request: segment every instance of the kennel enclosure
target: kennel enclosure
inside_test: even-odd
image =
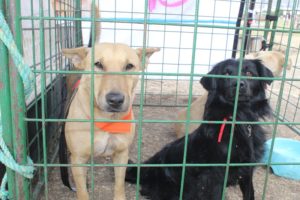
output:
[[[136,117],[137,135],[135,158],[140,162],[144,159],[143,152],[147,151],[143,139],[147,133],[159,125],[172,127],[176,121],[175,116],[177,110],[187,107],[188,111],[186,124],[200,122],[189,120],[190,106],[194,98],[200,96],[203,92],[198,82],[211,68],[216,63],[232,56],[238,58],[242,55],[255,52],[262,49],[282,51],[286,57],[282,77],[274,77],[274,82],[268,90],[268,96],[274,111],[274,119],[258,123],[271,126],[270,137],[274,138],[284,132],[292,133],[284,137],[299,139],[300,130],[299,113],[300,86],[299,81],[299,63],[298,58],[300,45],[299,24],[299,0],[247,0],[243,1],[233,0],[185,0],[179,1],[147,0],[143,1],[133,0],[125,2],[120,0],[111,1],[97,0],[65,0],[61,1],[53,0],[44,1],[40,0],[21,1],[17,0],[1,0],[0,10],[4,15],[14,36],[14,40],[26,63],[35,75],[33,92],[25,100],[22,82],[4,44],[0,42],[1,52],[0,66],[1,70],[0,88],[1,96],[1,116],[4,140],[18,163],[27,164],[27,155],[32,158],[36,170],[33,179],[28,180],[8,168],[1,166],[2,172],[7,171],[9,199],[44,199],[65,198],[64,190],[52,188],[53,184],[61,185],[57,171],[60,164],[57,159],[58,143],[62,123],[67,122],[64,118],[64,106],[67,100],[66,78],[71,74],[80,74],[84,72],[73,70],[70,62],[62,56],[61,49],[77,47],[88,44],[91,29],[95,31],[95,23],[101,22],[101,33],[100,42],[118,42],[125,43],[135,48],[142,47],[159,47],[162,51],[152,57],[148,68],[139,74],[141,79],[134,104]],[[267,199],[271,160],[267,164],[259,163],[265,167],[262,191],[258,196],[262,199]],[[94,173],[101,168],[111,168],[113,164],[90,161],[87,165]],[[93,173],[89,177],[90,190],[94,198],[99,197]],[[154,109],[174,108],[173,118],[165,118]],[[131,191],[135,191],[132,198],[141,199],[138,191],[139,185]],[[99,5],[101,18],[95,18],[95,5]],[[188,167],[201,167],[201,164],[190,165],[184,162],[179,166]],[[286,70],[289,58],[293,61],[291,70]],[[158,115],[147,117],[146,108]],[[299,165],[300,163],[272,163],[278,165]],[[225,165],[228,170],[232,166],[229,160]],[[224,197],[227,190],[224,178]],[[95,35],[92,31],[92,40],[95,44]],[[159,151],[153,143],[153,152]],[[105,181],[99,187],[105,187]],[[146,131],[144,127],[150,127]],[[59,193],[58,197],[53,193]],[[87,73],[96,74],[92,71]]]

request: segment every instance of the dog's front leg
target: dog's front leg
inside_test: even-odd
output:
[[[243,200],[254,200],[255,198],[254,194],[253,179],[252,181],[253,174],[253,170],[251,169],[248,175],[240,177],[239,181],[239,185],[243,195]]]
[[[126,199],[125,194],[125,179],[126,167],[114,167],[115,177],[114,197],[114,200],[124,200]],[[125,150],[118,152],[116,152],[113,156],[113,163],[116,164],[127,164],[128,160],[128,149],[125,149]]]
[[[77,167],[75,166],[71,168],[72,170],[73,179],[74,179],[76,187],[77,195],[78,200],[89,200],[89,197],[87,189],[87,167]],[[76,165],[79,164],[84,164],[88,161],[89,157],[87,156],[81,156],[73,154],[71,154],[71,163]]]

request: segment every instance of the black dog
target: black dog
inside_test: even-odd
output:
[[[186,163],[226,163],[229,146],[231,124],[203,124],[196,130],[188,136],[187,154]],[[183,194],[183,199],[188,200],[217,200],[221,199],[225,175],[226,166],[204,167],[191,167],[186,167]],[[175,200],[179,199],[182,171],[182,167],[141,167],[140,179],[140,183],[142,187],[141,194],[153,200]],[[237,83],[237,79],[233,78],[219,78],[203,77],[200,82],[209,93],[205,107],[204,120],[215,121],[232,120]],[[240,84],[236,117],[236,121],[249,121],[254,122],[271,114],[271,109],[266,98],[265,91],[266,84],[273,82],[269,80],[247,79],[241,79]],[[263,154],[263,145],[265,141],[265,132],[258,124],[236,124],[234,128],[231,156],[230,163],[255,163],[259,161]],[[239,184],[244,199],[250,200],[254,199],[254,191],[252,179],[254,166],[236,166],[229,168],[229,173],[227,186]],[[148,164],[177,164],[183,162],[184,144],[185,138],[181,138],[167,145],[144,163]],[[267,77],[273,77],[272,72],[262,65],[259,60],[244,60],[242,66],[242,76]],[[208,73],[210,74],[223,75],[237,75],[239,61],[230,59],[219,63]],[[137,168],[133,167],[127,169],[126,181],[136,184]]]

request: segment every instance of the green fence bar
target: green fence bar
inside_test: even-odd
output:
[[[45,108],[47,104],[46,103],[45,95],[46,85],[46,75],[44,71],[45,69],[45,32],[44,25],[45,21],[41,18],[39,21],[39,27],[40,47],[39,51],[40,55],[41,77],[41,83],[40,81],[41,87],[41,108],[42,128],[42,144],[43,148],[42,153],[43,151],[43,157],[42,161],[44,165],[43,168],[44,189],[45,199],[48,200],[48,194],[49,196],[48,187],[48,166],[47,168],[48,160],[47,151],[46,130],[46,125],[45,121],[46,115],[46,110]],[[43,0],[39,0],[39,16],[42,17],[44,16]]]
[[[15,122],[17,124],[12,125],[12,133],[14,150],[13,155],[18,163],[25,164],[27,163],[27,147],[26,149],[27,127],[25,121],[25,103],[23,87],[23,83],[19,75],[16,66],[15,68],[11,59],[9,63],[10,88],[11,96],[11,104],[12,122]],[[16,44],[18,49],[22,52],[22,46],[21,23],[21,19],[20,17],[21,13],[20,4],[21,4],[20,0],[10,0],[7,8],[9,9],[9,17],[10,27],[15,39]],[[15,178],[16,184],[15,186],[16,194],[14,194],[16,199],[30,199],[29,181],[25,178],[18,174],[15,174]]]
[[[81,21],[76,21],[75,24],[75,30],[76,40],[75,42],[77,47],[79,47],[83,45],[82,34],[82,28]],[[81,18],[81,0],[76,0],[75,3],[75,17],[77,18]]]
[[[248,38],[246,32],[250,32],[254,37],[263,37],[270,40],[270,50],[274,43],[284,49],[286,57],[299,56],[299,47],[294,46],[292,36],[300,33],[300,29],[293,28],[294,18],[289,26],[280,27],[283,19],[271,21],[263,19],[259,21],[258,26],[247,27],[249,8],[252,0],[242,0],[245,4],[244,14],[240,28],[230,23],[218,24],[215,20],[219,16],[217,5],[218,0],[214,0],[215,4],[210,8],[213,20],[212,24],[203,22],[201,13],[203,0],[194,0],[192,14],[188,14],[191,19],[189,23],[183,21],[186,16],[183,6],[181,13],[173,15],[181,19],[176,21],[168,20],[168,14],[160,16],[161,20],[155,20],[148,7],[150,0],[143,0],[144,6],[141,11],[136,11],[132,0],[131,11],[121,11],[115,0],[110,11],[105,5],[102,11],[104,17],[100,19],[95,19],[96,14],[95,5],[101,7],[101,0],[92,0],[88,2],[93,5],[87,10],[82,0],[69,0],[53,1],[58,3],[62,12],[54,14],[49,7],[53,6],[51,0],[31,0],[31,14],[20,16],[21,0],[0,0],[0,10],[6,10],[7,18],[10,22],[18,48],[22,51],[22,32],[31,35],[32,60],[31,67],[36,75],[37,85],[41,87],[41,92],[35,87],[35,98],[26,109],[24,99],[22,82],[9,58],[6,48],[0,43],[0,95],[5,98],[0,98],[2,119],[5,140],[13,154],[20,163],[26,163],[27,147],[36,147],[34,165],[37,169],[36,182],[32,181],[31,185],[22,177],[7,168],[10,199],[41,199],[45,200],[54,199],[52,183],[62,184],[59,177],[52,178],[52,172],[59,167],[74,167],[83,166],[88,169],[89,194],[91,199],[107,198],[98,191],[100,187],[108,187],[104,181],[99,186],[97,178],[99,168],[109,168],[126,165],[110,163],[99,163],[94,154],[94,122],[108,121],[104,119],[94,119],[95,92],[91,92],[89,102],[91,115],[91,119],[62,119],[60,113],[52,114],[53,110],[60,112],[58,107],[63,106],[64,100],[58,99],[62,96],[60,89],[65,90],[64,78],[69,75],[90,74],[91,78],[89,85],[92,91],[96,88],[94,81],[98,74],[131,75],[140,75],[140,87],[137,92],[139,96],[134,102],[136,119],[131,121],[137,125],[136,129],[137,139],[133,143],[135,153],[129,156],[137,160],[136,164],[131,165],[137,167],[137,180],[136,187],[129,189],[131,197],[126,199],[144,199],[140,194],[140,170],[144,167],[181,167],[182,171],[180,183],[179,200],[184,199],[186,172],[189,167],[217,167],[226,169],[225,174],[222,178],[223,188],[222,200],[226,198],[228,192],[227,183],[231,169],[240,166],[251,166],[266,167],[260,182],[262,189],[259,194],[261,199],[267,199],[268,185],[272,177],[270,171],[271,165],[299,165],[299,162],[273,162],[270,157],[268,163],[231,163],[231,157],[234,129],[234,125],[245,124],[274,125],[271,138],[275,138],[278,126],[287,126],[299,134],[300,123],[297,118],[300,98],[292,92],[300,90],[299,82],[300,78],[295,76],[300,68],[296,61],[293,66],[291,73],[284,71],[282,76],[271,78],[241,76],[242,57],[240,58],[239,71],[237,76],[213,75],[206,75],[207,70],[213,66],[219,55],[212,53],[218,51],[227,58],[227,53],[231,51],[230,38],[235,30],[240,30],[241,36],[239,55],[244,54],[243,49]],[[243,79],[263,80],[272,80],[280,84],[268,88],[275,118],[271,120],[253,122],[237,121],[238,99],[239,91],[237,86],[232,121],[225,124],[233,124],[225,163],[190,163],[186,161],[188,144],[189,124],[206,123],[223,124],[223,121],[193,120],[191,103],[196,96],[202,95],[201,90],[197,90],[199,79],[204,76],[215,78],[227,78],[237,80],[238,86]],[[102,72],[94,71],[94,45],[96,41],[95,30],[99,22],[103,23],[105,39],[108,29],[113,35],[110,39],[115,42],[119,41],[118,34],[127,31],[131,33],[130,38],[127,42],[135,48],[140,46],[144,47],[142,65],[145,65],[145,48],[155,44],[162,49],[159,60],[150,63],[156,65],[163,65],[158,71],[143,70],[139,72]],[[167,125],[170,131],[173,123],[185,123],[185,145],[181,163],[161,164],[143,164],[148,138],[145,133],[153,133],[155,129],[145,129],[149,123]],[[58,146],[49,144],[58,140],[59,130],[52,131],[52,126],[58,126],[64,122],[85,122],[90,124],[91,159],[88,163],[80,164],[60,164],[54,157],[58,154],[51,155],[52,151],[57,151]],[[70,61],[64,58],[61,53],[61,48],[70,48],[83,46],[83,28],[91,29],[91,71],[68,70]],[[173,118],[156,117],[153,113],[153,118],[147,118],[147,107],[183,107],[187,108],[186,120],[175,120],[176,112]],[[267,1],[256,1],[256,10],[261,9],[261,18],[266,10],[267,15],[278,15],[285,1],[265,0]],[[230,4],[228,21],[236,20],[236,16],[231,15],[234,11],[234,6],[242,1],[231,0],[230,2],[222,1]],[[214,36],[226,36],[226,45],[221,48],[215,44]],[[162,42],[158,44],[150,42],[152,32],[156,32],[162,35]],[[31,133],[26,137],[26,123],[35,124],[38,133]],[[179,39],[174,41],[175,45],[168,45],[168,35],[179,34]],[[297,15],[299,0],[291,0],[289,4],[293,6],[293,13]],[[168,60],[168,51],[177,52],[179,56],[174,58],[175,62]],[[169,80],[173,81],[175,89],[165,89],[165,84]],[[31,23],[31,27],[26,27],[22,30],[21,20]],[[202,47],[205,33],[211,37],[209,41],[204,41],[208,46]],[[24,114],[32,108],[36,112],[34,116]],[[191,40],[190,46],[185,45],[186,36]],[[277,39],[280,34],[286,37],[288,41]],[[159,145],[167,143],[174,139],[169,137]],[[82,12],[90,12],[90,17],[83,17]],[[188,64],[190,71],[180,70]],[[151,76],[157,77],[152,87]],[[55,84],[60,81],[62,82],[58,90]],[[90,27],[84,26],[83,22],[90,22]],[[131,17],[119,18],[123,13]],[[209,61],[204,62],[203,56],[207,56]],[[160,149],[152,148],[150,154]],[[124,120],[108,120],[115,123]],[[186,55],[191,56],[189,60],[185,61]],[[52,77],[48,84],[47,76]],[[135,44],[135,39],[139,39],[139,43]],[[209,52],[204,54],[198,53],[202,51]],[[168,72],[169,66],[174,68]],[[293,118],[289,118],[290,110]],[[107,12],[112,15],[106,17]],[[54,172],[56,177],[60,173]],[[138,33],[140,38],[135,38]],[[185,81],[182,86],[180,81]],[[284,66],[288,64],[286,59]],[[34,5],[37,1],[39,6]],[[291,10],[288,5],[287,10]]]
[[[275,31],[271,31],[270,42],[270,49],[271,51],[274,43],[275,34]],[[280,10],[281,0],[277,0],[277,2],[275,12],[275,16],[278,16]],[[278,20],[275,20],[273,24],[272,29],[275,30],[277,29]]]
[[[10,83],[9,72],[9,66],[8,53],[7,49],[4,44],[0,41],[0,97],[1,95],[0,102],[0,109],[2,113],[1,112],[3,131],[3,138],[7,146],[12,153],[13,150],[12,129],[12,118],[10,96],[10,86],[9,81]],[[8,168],[6,168],[6,171],[8,179],[8,184],[9,198],[14,199],[16,199],[16,193],[17,195],[15,177],[15,172]],[[5,2],[6,1],[2,0],[0,2],[0,11],[1,11],[5,14]]]

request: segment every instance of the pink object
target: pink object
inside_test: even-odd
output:
[[[227,120],[226,116],[223,120],[224,123],[222,124],[219,132],[218,139],[218,143],[220,143],[221,142],[225,127],[226,124],[225,123]]]
[[[166,7],[177,7],[181,6],[187,2],[189,0],[180,0],[175,2],[169,3],[168,4],[168,0],[149,0],[148,2],[148,6],[151,13],[154,9],[155,11],[157,1],[162,5]]]

